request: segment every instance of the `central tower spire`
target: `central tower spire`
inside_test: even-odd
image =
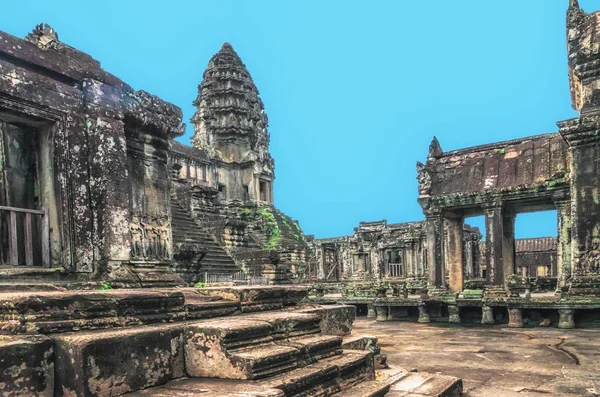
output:
[[[274,162],[269,152],[269,144],[268,119],[257,89],[245,65],[229,43],[224,43],[221,49],[211,59],[203,75],[203,80],[198,87],[198,95],[193,104],[197,109],[191,120],[194,127],[193,146],[203,151],[217,164],[219,191],[227,200],[249,200],[269,204],[273,202],[272,184],[274,179]]]
[[[192,138],[192,144],[199,149],[207,151],[210,155],[228,162],[253,161],[272,161],[268,152],[269,139],[268,126],[268,119],[257,89],[245,65],[229,43],[224,43],[221,49],[212,57],[204,74],[202,83],[198,86],[198,96],[194,102],[197,110],[191,120],[195,132]]]

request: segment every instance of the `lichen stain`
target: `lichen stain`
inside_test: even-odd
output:
[[[104,372],[97,366],[95,358],[93,356],[89,356],[87,362],[90,373],[87,382],[88,387],[91,392],[99,397],[111,397],[120,395],[132,391],[130,386],[126,382],[126,376],[120,376],[112,375],[108,377],[104,377]]]

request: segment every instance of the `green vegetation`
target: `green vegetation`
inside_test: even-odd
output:
[[[194,287],[198,289],[201,289],[205,287],[205,282],[199,282],[195,284]]]
[[[273,214],[267,209],[260,208],[258,212],[261,216],[263,220],[263,230],[268,240],[266,244],[266,249],[271,250],[275,249],[281,239],[281,231],[278,226],[277,222]]]
[[[501,155],[505,154],[505,148],[501,148],[501,149],[496,150],[496,154],[500,154]]]
[[[107,291],[112,289],[112,287],[107,283],[103,283],[99,290],[100,291]]]

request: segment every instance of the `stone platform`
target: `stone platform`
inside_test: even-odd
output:
[[[515,329],[500,325],[489,326],[479,325],[457,325],[445,323],[420,324],[412,322],[379,322],[360,316],[355,322],[354,333],[368,334],[378,338],[382,350],[386,352],[391,367],[417,368],[421,371],[462,377],[464,384],[464,397],[539,397],[543,396],[580,397],[592,397],[600,394],[600,374],[597,357],[600,353],[600,329],[576,329],[567,331],[555,328]]]
[[[259,396],[382,396],[393,391],[396,384],[404,384],[401,396],[418,387],[406,379],[412,375],[401,369],[385,369],[376,338],[351,335],[356,307],[343,305],[297,305],[307,294],[307,287],[226,287],[222,288],[152,290],[119,290],[96,292],[55,291],[0,294],[2,313],[0,344],[0,395],[10,397],[25,396],[108,397],[125,395],[138,396]],[[459,379],[431,375],[447,395],[459,395],[462,385]],[[421,388],[418,395],[429,395]]]
[[[600,327],[600,300],[595,296],[583,296],[552,293],[533,293],[525,297],[515,297],[507,296],[503,289],[494,294],[482,291],[464,291],[460,294],[447,292],[437,295],[426,294],[401,296],[395,295],[348,296],[337,294],[332,294],[310,297],[309,301],[315,304],[343,304],[356,306],[370,317],[375,318],[379,321],[411,321],[423,323],[435,322],[466,323],[464,324],[477,323],[489,325],[504,324],[514,328],[537,326],[550,326],[564,329]]]

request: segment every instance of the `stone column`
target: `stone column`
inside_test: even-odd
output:
[[[325,275],[324,264],[325,261],[327,256],[326,254],[326,250],[322,247],[319,248],[320,255],[321,256],[317,258],[317,276],[318,280],[322,280],[325,279]]]
[[[557,290],[560,291],[561,287],[565,286],[571,275],[571,203],[570,199],[562,197],[560,198],[555,198],[554,201],[557,211],[558,246],[557,247],[557,274],[556,274],[558,281]]]
[[[418,306],[419,314],[418,323],[430,323],[430,320],[429,315],[427,310],[427,306],[424,304]]]
[[[419,243],[417,240],[413,240],[411,244],[412,251],[411,252],[411,259],[412,267],[411,276],[416,277],[418,276],[419,272],[418,250]]]
[[[505,286],[509,276],[515,273],[515,224],[516,214],[512,213],[503,213],[503,224],[502,226],[503,230],[502,241],[503,283]]]
[[[492,307],[491,307],[487,305],[483,305],[482,310],[482,324],[487,325],[494,325],[495,321]]]
[[[467,280],[475,277],[475,274],[473,258],[473,241],[470,234],[465,242],[465,247],[464,254],[465,258],[464,263],[464,276]]]
[[[484,206],[485,217],[486,237],[486,251],[487,283],[490,285],[503,285],[504,281],[503,270],[503,221],[501,205],[495,204]]]
[[[377,316],[377,314],[375,308],[373,304],[368,304],[368,312],[367,317],[370,318],[376,318]]]
[[[388,320],[388,308],[385,306],[375,306],[376,316],[376,321],[380,322],[384,322]]]
[[[94,270],[101,273],[109,272],[115,280],[127,272],[120,267],[122,263],[130,260],[131,247],[130,224],[131,217],[130,202],[131,189],[128,168],[127,142],[122,114],[105,110],[110,107],[119,108],[120,104],[112,102],[113,96],[99,97],[104,92],[113,92],[114,88],[95,80],[85,79],[82,86],[85,105],[88,144],[91,149],[89,166],[90,205],[93,209],[93,221],[95,226],[96,240],[94,251],[89,253],[101,267]],[[108,103],[102,103],[103,98]]]
[[[426,224],[428,248],[427,253],[427,258],[429,270],[429,288],[441,287],[445,285],[444,274],[444,226],[443,217],[440,210],[426,216]]]
[[[464,277],[463,272],[463,217],[454,217],[452,218],[447,218],[446,223],[448,231],[448,250],[447,254],[449,271],[449,286],[452,291],[457,292],[461,292],[463,288]]]
[[[564,156],[569,163],[569,170],[571,209],[570,215],[565,217],[564,221],[571,224],[571,261],[570,276],[571,294],[582,294],[597,293],[599,289],[600,273],[597,266],[600,261],[600,207],[600,165],[598,161],[598,155],[600,151],[600,121],[595,113],[599,107],[593,100],[589,105],[589,110],[594,109],[594,112],[581,113],[579,118],[558,122],[560,135],[568,144],[569,156]],[[589,95],[598,96],[598,89],[589,90]],[[598,79],[593,79],[593,84],[598,85]],[[564,225],[562,233],[566,231],[567,225]]]
[[[448,306],[449,318],[449,323],[460,324],[461,322],[459,307],[456,305],[449,304]]]
[[[559,309],[559,321],[558,328],[565,329],[570,329],[575,328],[574,317],[574,310],[572,309]]]
[[[523,328],[522,309],[518,308],[510,308],[509,311],[509,322],[508,326],[512,328]]]

